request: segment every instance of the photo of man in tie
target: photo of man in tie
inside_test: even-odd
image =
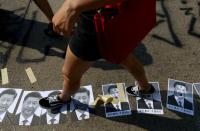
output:
[[[160,91],[159,82],[150,82],[150,83],[154,88],[155,90],[153,94],[147,94],[136,97],[137,107],[137,111],[138,113],[149,114],[156,114],[156,115],[160,114],[164,114],[161,98]]]
[[[13,89],[5,89],[7,90],[3,90],[0,94],[0,122],[2,122],[6,121],[6,117],[8,117],[12,116],[12,114],[8,112],[8,109],[14,101],[17,96],[17,92]]]
[[[189,101],[186,99],[187,91],[187,86],[186,84],[182,82],[176,81],[175,83],[174,81],[173,88],[174,86],[174,91],[173,95],[168,96],[168,101],[167,103],[174,106],[190,110],[193,110],[193,104]]]
[[[81,120],[88,119],[90,118],[90,114],[89,111],[90,111],[89,107],[90,97],[90,91],[87,89],[83,87],[81,87],[77,93],[73,95],[73,100],[72,100],[74,108],[74,109],[72,113],[72,119],[75,120]]]
[[[39,106],[39,101],[42,97],[40,93],[38,92],[31,92],[29,93],[25,96],[23,101],[21,107],[19,107],[20,113],[17,112],[15,118],[15,123],[18,125],[26,125],[24,126],[33,125],[39,125],[40,121],[39,115],[37,113],[37,116],[35,112]]]
[[[153,96],[154,95],[144,95],[142,98],[137,101],[138,108],[141,109],[160,109],[161,110],[162,109],[161,102],[154,99]]]
[[[56,113],[57,114],[52,113],[50,109],[46,110],[46,112],[42,115],[40,117],[41,123],[39,124],[49,124],[47,125],[53,124],[57,124],[64,123],[66,120],[66,114],[63,114],[67,112],[67,110],[66,106],[62,106],[64,107],[59,109],[62,109]],[[52,96],[62,93],[59,91],[54,91],[48,94],[50,95],[47,96]]]
[[[130,107],[128,102],[121,102],[119,99],[120,95],[119,97],[119,91],[116,84],[112,84],[108,85],[106,87],[106,85],[103,87],[107,88],[107,92],[104,94],[110,95],[116,100],[111,103],[109,103],[105,105],[105,109],[106,113],[113,112],[123,111],[126,110],[130,110]]]

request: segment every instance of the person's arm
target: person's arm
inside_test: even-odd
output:
[[[74,26],[74,24],[78,19],[80,12],[89,10],[94,9],[95,9],[105,6],[103,5],[111,4],[115,2],[122,1],[120,0],[65,0],[62,6],[61,7],[54,16],[52,20],[53,26],[55,31],[59,33],[63,32],[64,35],[67,36],[71,34]]]

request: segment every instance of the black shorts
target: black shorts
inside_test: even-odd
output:
[[[89,11],[81,13],[80,17],[80,21],[78,23],[78,27],[76,27],[75,31],[69,43],[69,47],[74,54],[75,55],[79,58],[86,61],[95,61],[101,58],[100,52],[98,46],[96,33],[95,28],[93,21],[93,18],[96,12],[97,11]]]

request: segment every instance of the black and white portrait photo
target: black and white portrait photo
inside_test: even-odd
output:
[[[22,91],[22,89],[18,89],[6,88],[1,88],[0,91],[0,122],[2,122],[7,121],[8,117],[12,118],[14,114],[13,114],[19,98]]]
[[[54,114],[56,113],[52,113],[52,112],[49,108],[48,110],[46,109],[42,109],[42,113],[40,117],[40,124],[44,125],[45,124],[51,125],[52,124],[57,124],[64,123],[66,120],[67,108],[67,104],[63,106],[58,113]],[[45,91],[41,93],[43,97],[52,96],[62,93],[60,92],[62,91],[56,90],[52,91]]]
[[[113,117],[117,116],[130,115],[131,113],[131,111],[129,103],[128,98],[125,92],[125,85],[124,83],[121,83],[117,84],[111,84],[103,85],[102,87],[103,95],[110,95],[114,98],[113,102],[105,104],[104,106],[105,106],[106,117]],[[121,101],[121,98],[120,93],[124,96],[124,100]],[[122,89],[119,89],[120,88]]]
[[[194,87],[196,91],[200,98],[200,83],[194,83]]]
[[[184,113],[192,115],[194,114],[193,108],[194,110],[193,103],[193,86],[192,84],[181,81],[170,79],[168,81],[168,92],[167,107],[172,110],[175,110]]]
[[[161,98],[159,84],[158,82],[150,82],[151,85],[155,88],[155,92],[153,94],[145,95],[141,96],[143,97],[136,97],[137,103],[137,109],[138,113],[154,114],[163,114],[163,110]]]
[[[21,99],[20,104],[19,103],[18,109],[16,113],[15,119],[15,123],[18,125],[23,125],[27,126],[32,125],[39,125],[40,121],[40,119],[41,109],[39,105],[39,101],[42,97],[40,93],[41,92],[28,91],[24,91],[24,92]]]
[[[90,112],[89,104],[90,106],[92,102],[94,102],[93,92],[92,90],[92,86],[88,85],[90,86],[84,86],[79,89],[78,92],[77,92],[73,95],[72,104],[71,104],[73,109],[71,110],[73,110],[71,114],[71,116],[74,121],[79,120],[89,119],[91,117]]]

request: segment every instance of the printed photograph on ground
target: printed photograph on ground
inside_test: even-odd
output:
[[[42,97],[41,93],[38,91],[24,91],[20,102],[17,110],[14,122],[17,125],[23,125],[27,126],[34,125],[39,125],[40,123],[40,116],[42,109],[39,105],[39,101]]]
[[[52,110],[42,109],[40,119],[40,124],[44,125],[47,124],[49,125],[54,124],[59,124],[64,123],[66,122],[67,112],[67,104],[63,106],[59,109],[59,112],[58,110],[56,111],[57,113],[52,112]],[[41,92],[41,94],[43,97],[52,96],[56,95],[61,93],[61,90],[54,90],[52,91],[47,91]]]
[[[104,104],[105,108],[106,117],[113,117],[118,116],[131,115],[131,109],[129,103],[128,97],[126,93],[125,92],[125,84],[123,83],[115,83],[117,84],[112,84],[102,85],[102,89],[103,95],[111,95],[113,97],[113,101],[110,103]]]
[[[0,88],[0,122],[6,122],[8,119],[13,118],[14,114],[15,116],[14,111],[15,109],[17,104],[22,91],[22,89],[5,88],[4,88]]]
[[[150,82],[151,85],[155,88],[155,92],[152,94],[148,95],[144,95],[141,97],[136,97],[137,105],[137,109],[138,113],[153,114],[164,114],[163,109],[162,102],[161,98],[160,91],[159,83],[157,82]]]
[[[91,114],[90,113],[91,109],[89,108],[89,104],[90,105],[94,102],[94,98],[92,88],[92,86],[90,85],[86,86],[82,86],[72,97],[72,100],[70,106],[71,106],[70,109],[72,111],[71,114],[72,121],[74,121],[88,119],[93,115]]]
[[[167,108],[173,110],[187,114],[192,115],[194,115],[194,111],[193,98],[193,84],[182,81],[170,79],[168,79],[168,89]]]

